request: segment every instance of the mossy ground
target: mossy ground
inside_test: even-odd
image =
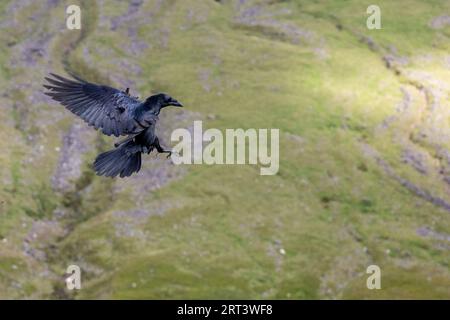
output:
[[[280,170],[276,176],[260,176],[257,166],[190,166],[183,177],[151,191],[132,189],[125,181],[116,182],[92,175],[89,166],[98,151],[109,147],[111,139],[98,136],[96,145],[84,155],[83,174],[76,183],[75,191],[67,195],[52,191],[51,178],[59,156],[53,150],[61,144],[61,136],[75,119],[54,103],[29,104],[28,95],[41,89],[18,87],[0,102],[8,112],[0,114],[1,176],[4,182],[0,192],[1,210],[0,241],[0,298],[235,298],[313,299],[318,298],[450,298],[449,247],[450,213],[411,192],[391,176],[365,148],[374,149],[396,174],[435,196],[450,201],[449,188],[440,172],[444,163],[435,156],[438,148],[448,148],[449,120],[449,67],[445,65],[450,47],[448,27],[437,30],[429,27],[429,21],[450,10],[445,1],[377,1],[382,11],[382,30],[367,30],[366,23],[368,1],[145,1],[134,13],[127,4],[115,1],[82,2],[83,32],[64,30],[64,3],[44,12],[37,21],[28,18],[40,5],[30,3],[14,11],[14,18],[23,23],[0,34],[0,41],[18,43],[0,52],[0,84],[9,87],[32,80],[40,83],[48,71],[63,73],[64,64],[88,79],[121,87],[133,81],[132,91],[143,95],[162,90],[181,100],[188,110],[207,118],[203,127],[228,128],[280,128]],[[55,208],[63,208],[67,214],[59,220],[68,232],[42,240],[46,260],[38,260],[23,253],[23,242],[35,221],[53,219]],[[41,32],[52,34],[48,52],[36,60],[34,67],[7,67],[19,45]],[[68,264],[79,264],[83,271],[82,291],[65,293],[62,277]],[[426,175],[401,160],[405,147],[426,153]],[[365,269],[372,263],[382,267],[382,290],[367,290]],[[418,84],[441,93],[440,109],[432,112]],[[32,134],[45,149],[27,166],[26,162],[37,146],[26,139]],[[406,112],[396,110],[404,98],[401,87],[413,97]],[[385,65],[386,54],[400,60],[394,67]],[[428,237],[417,233],[420,227],[432,230]],[[143,217],[128,213],[138,209],[149,213]],[[57,114],[57,121],[46,122],[44,117]],[[178,110],[167,110],[169,120]],[[379,49],[370,49],[367,38]],[[1,21],[12,20],[2,12]],[[12,2],[0,6],[4,12]]]

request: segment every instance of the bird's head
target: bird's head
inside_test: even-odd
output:
[[[151,108],[160,109],[169,106],[183,107],[181,103],[167,94],[163,93],[159,93],[148,98],[147,102]]]
[[[163,96],[163,107],[168,106],[183,107],[183,105],[178,101],[167,94],[162,94]]]

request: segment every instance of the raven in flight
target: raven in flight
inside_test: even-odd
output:
[[[48,91],[44,93],[64,105],[67,109],[80,117],[91,126],[109,136],[128,136],[127,138],[115,144],[115,149],[99,154],[94,163],[95,172],[99,175],[111,177],[127,177],[141,169],[141,153],[149,153],[156,148],[158,153],[168,153],[168,158],[172,152],[162,148],[155,133],[155,127],[161,109],[167,106],[182,107],[182,104],[167,94],[161,93],[149,97],[144,101],[139,101],[137,97],[129,96],[129,87],[124,92],[108,86],[90,83],[72,74],[73,81],[52,73],[49,74],[53,77],[44,77],[50,85],[43,85]]]

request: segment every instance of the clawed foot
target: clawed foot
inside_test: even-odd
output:
[[[167,157],[167,159],[171,157],[172,153],[172,151],[166,150],[165,150],[160,153],[167,153],[166,159]]]
[[[165,150],[158,153],[167,153],[168,155],[166,157],[167,159],[170,158],[173,153],[179,154],[178,153],[178,152],[171,151],[167,150]]]

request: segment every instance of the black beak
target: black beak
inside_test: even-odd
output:
[[[179,102],[177,100],[173,99],[172,101],[171,99],[170,105],[173,106],[179,107],[183,107],[183,105]]]

